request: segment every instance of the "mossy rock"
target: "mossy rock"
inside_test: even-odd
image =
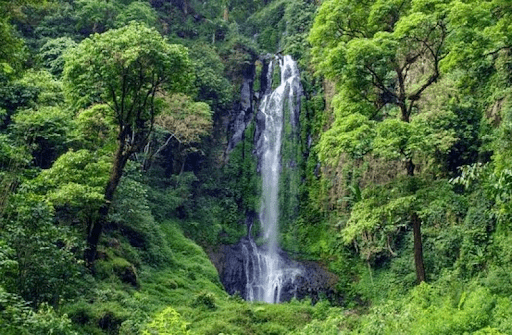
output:
[[[120,318],[114,313],[110,311],[106,311],[100,318],[98,321],[98,326],[109,333],[117,333],[118,330],[124,320],[124,319]]]
[[[111,277],[113,275],[119,278],[121,282],[129,284],[136,288],[139,288],[139,281],[137,271],[134,265],[123,258],[119,257],[113,257],[112,259],[106,260],[101,260],[97,261],[95,266],[97,277],[104,279]]]
[[[217,306],[215,302],[216,298],[214,294],[210,292],[200,292],[195,298],[193,303],[192,304],[193,307],[205,307],[209,309],[214,310],[218,307]]]
[[[93,313],[91,309],[91,304],[81,301],[75,304],[67,306],[65,313],[66,312],[73,323],[82,325],[86,325],[90,320],[94,318]]]

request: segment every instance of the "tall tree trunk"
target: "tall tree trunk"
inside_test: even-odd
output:
[[[414,259],[416,271],[417,280],[418,284],[425,281],[425,274],[423,254],[422,244],[421,227],[421,220],[415,211],[411,215],[412,226],[413,228],[414,250]],[[411,159],[409,158],[406,163],[407,175],[413,178],[415,166]]]
[[[185,166],[187,158],[187,155],[185,155],[182,162],[181,167],[179,174],[181,176],[184,171]]]
[[[87,241],[87,245],[84,256],[87,266],[92,266],[96,257],[98,243],[104,226],[106,225],[108,217],[108,213],[111,206],[115,191],[121,179],[123,171],[131,152],[125,152],[125,144],[120,143],[115,156],[108,184],[107,184],[104,197],[105,203],[99,208],[97,220],[93,221],[88,232]]]
[[[406,163],[406,167],[407,173],[408,176],[413,177],[414,175],[415,165],[412,160],[413,159],[409,158],[408,159]]]
[[[416,212],[413,212],[411,216],[412,223],[413,227],[414,247],[414,258],[417,278],[418,285],[425,280],[425,271],[424,266],[422,245],[421,228],[421,221]]]

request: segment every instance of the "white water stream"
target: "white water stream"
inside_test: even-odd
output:
[[[281,170],[281,151],[284,122],[290,122],[297,110],[296,102],[301,93],[300,76],[297,65],[290,56],[285,56],[279,59],[281,75],[280,85],[273,91],[269,89],[262,99],[259,111],[264,119],[264,129],[259,141],[261,170],[262,184],[262,196],[259,217],[262,227],[265,244],[261,247],[257,247],[254,241],[250,239],[249,244],[243,246],[243,252],[246,260],[245,265],[245,271],[247,279],[247,293],[246,299],[252,301],[262,301],[270,303],[279,303],[283,288],[293,287],[295,277],[301,273],[300,269],[286,265],[279,253],[278,239],[279,233],[279,182]],[[272,87],[272,77],[274,69],[274,62],[270,62],[267,78],[268,87]],[[285,108],[289,108],[289,113],[285,113]],[[293,116],[285,119],[286,115]]]

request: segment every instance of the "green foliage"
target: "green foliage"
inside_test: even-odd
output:
[[[394,307],[388,305],[375,311],[377,315],[373,315],[365,320],[363,326],[366,334],[378,331],[385,333],[408,329],[411,334],[461,334],[484,329],[490,326],[494,316],[494,310],[497,304],[494,297],[484,288],[476,286],[467,292],[463,292],[460,296],[449,296],[445,298],[430,298],[438,295],[434,288],[424,285],[420,285],[412,292],[410,302],[394,312]],[[398,314],[403,308],[409,312],[405,314]]]
[[[480,2],[472,1],[468,2],[454,1],[449,14],[450,23],[457,28],[451,36],[451,47],[454,51],[443,62],[443,66],[449,68],[461,66],[467,68],[468,62],[474,62],[479,65],[485,60],[485,53],[497,47],[496,43],[500,45],[504,42],[504,35],[497,33],[500,19],[500,16],[493,14],[495,10],[507,10],[501,6],[500,1],[492,1]],[[470,49],[466,48],[471,45]],[[501,18],[507,20],[503,17]]]
[[[267,52],[273,52],[279,49],[280,36],[286,27],[283,18],[288,1],[283,0],[273,2],[262,10],[254,13],[251,17],[249,17],[244,27],[247,30],[244,35],[251,36],[257,33],[257,43]]]
[[[4,208],[7,204],[11,194],[26,176],[23,172],[30,164],[32,157],[27,147],[19,144],[18,141],[7,135],[0,132],[0,187],[1,191],[0,202],[0,212],[3,212]]]
[[[389,159],[395,159],[400,158],[403,154],[406,157],[412,157],[414,153],[423,155],[428,154],[432,154],[436,151],[445,152],[449,149],[455,141],[453,130],[443,131],[443,127],[429,127],[429,122],[435,122],[438,120],[429,120],[424,117],[418,118],[409,123],[405,123],[396,119],[386,119],[378,125],[376,130],[377,134],[373,144],[376,151],[381,155]],[[436,119],[444,116],[436,115]],[[446,116],[448,120],[452,116]]]
[[[40,45],[44,45],[47,41],[64,37],[68,37],[74,40],[76,40],[83,37],[79,33],[77,27],[79,19],[77,15],[76,9],[70,1],[65,1],[49,2],[48,11],[41,19],[38,25],[33,28],[35,37],[40,38]]]
[[[88,245],[86,257],[91,264],[94,260],[97,247],[115,192],[121,178],[128,159],[144,147],[153,129],[155,115],[160,111],[156,105],[157,94],[174,93],[186,90],[192,82],[191,65],[186,48],[180,45],[169,45],[157,31],[139,23],[132,22],[127,26],[100,34],[96,34],[82,42],[67,54],[64,75],[68,98],[75,108],[87,107],[96,102],[106,102],[112,110],[117,127],[117,146],[112,168],[104,194],[105,202],[96,219],[91,222],[87,237]]]
[[[72,49],[66,56],[64,75],[68,97],[76,107],[84,107],[98,101],[108,103],[117,115],[122,117],[123,122],[130,124],[134,122],[136,117],[147,122],[150,117],[153,106],[152,102],[143,98],[147,94],[154,99],[155,90],[161,86],[169,92],[178,92],[186,89],[192,79],[187,51],[183,46],[167,44],[157,31],[137,23],[132,23],[128,26],[101,34],[96,34],[80,43],[77,48]]]
[[[427,88],[439,78],[438,62],[447,53],[442,47],[446,36],[446,24],[443,20],[443,6],[422,6],[416,3],[409,7],[409,1],[400,5],[393,2],[385,5],[380,1],[359,4],[349,1],[329,1],[322,4],[310,34],[310,41],[313,45],[313,61],[321,73],[338,83],[339,97],[333,130],[324,141],[324,151],[329,151],[335,132],[347,137],[343,132],[354,120],[354,114],[358,112],[371,120],[377,121],[376,131],[377,135],[372,149],[377,153],[392,159],[403,158],[411,160],[414,152],[430,152],[428,145],[442,152],[447,150],[454,141],[449,129],[438,128],[442,123],[434,121],[451,117],[434,112],[430,122],[424,114],[416,121],[411,119],[417,112],[416,102]],[[353,154],[355,145],[349,142],[361,143],[364,155],[369,152],[368,137],[360,138],[367,133],[364,128],[352,134],[352,140],[345,139],[343,147],[336,151]],[[419,58],[426,59],[432,64],[426,67],[418,63]],[[344,15],[348,11],[358,13],[348,21]],[[381,18],[391,15],[391,19],[381,20]],[[420,48],[419,43],[423,43],[424,50]],[[429,128],[429,122],[436,127]],[[375,22],[386,22],[379,25]],[[418,130],[425,131],[422,135]],[[358,128],[362,126],[360,121]]]
[[[300,168],[303,164],[303,158],[301,142],[301,133],[297,120],[293,119],[294,112],[293,109],[298,108],[293,101],[285,100],[284,103],[283,117],[285,121],[283,129],[283,140],[281,146],[281,173],[279,181],[279,223],[281,235],[288,235],[288,238],[296,238],[296,234],[294,224],[299,215],[299,198],[301,179],[301,173]],[[279,69],[273,69],[280,73]]]
[[[8,18],[2,16],[0,23],[0,39],[3,45],[7,46],[6,48],[2,48],[0,63],[0,70],[2,75],[10,75],[14,72],[14,68],[19,66],[19,62],[22,55],[22,50],[23,42],[19,39],[14,36],[13,28],[8,21]],[[14,59],[16,62],[12,63]]]
[[[197,89],[197,98],[201,101],[208,103],[215,112],[229,107],[232,97],[232,89],[231,84],[223,75],[226,69],[215,49],[203,44],[199,45],[193,45],[190,49],[190,57],[194,63],[195,81],[194,85]]]
[[[307,39],[316,11],[316,7],[314,3],[306,0],[301,1],[293,1],[289,2],[283,18],[286,23],[286,31],[283,37],[282,45],[285,53],[291,55],[296,60],[298,60],[309,55],[310,47],[309,43]]]
[[[69,37],[58,37],[60,38],[49,39],[40,49],[40,55],[42,59],[43,65],[47,70],[55,76],[60,76],[64,68],[64,53],[68,50],[76,46],[76,43]]]
[[[171,315],[163,310],[171,306],[181,314],[180,321],[189,323],[193,320],[208,318],[210,310],[200,307],[193,307],[195,299],[206,291],[213,293],[220,302],[227,304],[227,297],[218,280],[218,274],[203,250],[193,242],[185,237],[176,222],[162,222],[154,225],[154,229],[144,232],[144,238],[154,246],[159,246],[156,250],[162,262],[156,263],[145,260],[141,262],[147,252],[142,245],[133,250],[130,232],[123,228],[121,235],[118,231],[107,231],[106,244],[100,250],[103,258],[96,263],[99,278],[89,284],[91,288],[81,298],[65,305],[65,311],[83,334],[115,334],[119,333],[138,334],[148,330],[150,335],[154,332],[175,331],[169,323]],[[132,283],[126,282],[125,271],[136,266],[137,282],[141,285],[135,288]],[[161,234],[160,244],[155,244],[154,234]],[[139,256],[139,262],[133,262],[132,252]],[[119,196],[126,197],[123,191]],[[129,224],[135,225],[134,221]]]
[[[204,1],[58,0],[38,10],[26,6],[30,1],[0,1],[0,186],[0,326],[5,334],[123,334],[184,333],[213,334],[512,334],[510,295],[512,291],[511,182],[511,6],[506,0],[322,1]],[[233,243],[246,234],[246,222],[255,218],[259,194],[253,144],[253,125],[224,162],[225,114],[242,79],[252,74],[255,59],[263,52],[290,53],[301,62],[305,96],[302,101],[300,151],[283,145],[284,161],[300,168],[298,176],[283,170],[281,202],[287,205],[283,246],[300,257],[318,259],[339,276],[338,288],[344,293],[343,310],[304,301],[275,305],[251,304],[226,296],[203,249],[184,236],[192,237],[210,250],[212,244]],[[158,129],[146,153],[137,150],[119,186],[99,249],[94,278],[84,275],[79,237],[100,207],[118,137],[119,116],[125,116],[127,127],[139,126],[130,110],[141,110],[142,137],[147,136],[153,116],[159,113],[174,125]],[[408,225],[412,212],[420,216],[428,285],[415,286],[411,229]],[[137,82],[140,72],[147,78],[165,73],[172,85],[159,85],[154,104],[139,105],[152,80]],[[143,163],[152,149],[154,153],[175,133],[183,145],[173,138],[149,167]],[[154,28],[190,48],[190,63],[182,46],[168,46]],[[132,90],[121,100],[123,73],[129,77],[125,88],[143,87],[143,91]],[[415,178],[404,178],[403,163],[414,162]],[[313,67],[337,85],[334,93],[331,83],[309,73]],[[63,68],[68,101],[64,101],[61,82],[57,80]],[[169,94],[175,90],[186,90],[188,97]],[[75,49],[74,42],[91,35]],[[40,65],[46,70],[21,70]],[[198,144],[200,138],[211,134],[206,143]],[[286,136],[297,135],[287,126]],[[34,163],[44,170],[32,169]]]
[[[321,321],[316,319],[309,323],[302,329],[295,332],[289,334],[298,335],[318,334],[333,335],[340,335],[340,330],[343,326],[342,325],[344,322],[343,318],[341,317],[330,316],[327,320],[323,320]]]
[[[350,217],[342,231],[342,237],[345,243],[351,243],[356,242],[359,252],[364,259],[369,260],[376,255],[382,252],[394,254],[391,242],[393,238],[407,223],[410,213],[414,210],[417,199],[415,195],[410,193],[404,185],[387,185],[383,187],[368,188],[362,193],[361,200],[354,205]]]
[[[80,261],[75,258],[74,252],[82,247],[76,235],[69,227],[56,225],[53,221],[53,209],[39,196],[29,193],[19,193],[11,201],[7,216],[1,219],[1,241],[5,241],[1,246],[2,261],[0,270],[2,277],[0,284],[10,292],[18,294],[35,307],[44,301],[56,306],[60,305],[61,299],[67,299],[73,297],[78,293],[76,285],[78,279],[81,274]]]
[[[27,166],[31,158],[30,154],[25,146],[20,146],[15,144],[12,138],[5,134],[0,134],[0,165],[2,169],[2,173],[6,173],[17,168]]]
[[[165,261],[165,255],[168,251],[164,241],[164,236],[157,227],[157,224],[152,215],[150,208],[147,186],[139,182],[142,178],[134,166],[129,166],[120,184],[115,196],[110,215],[110,220],[117,225],[121,233],[133,247],[141,249],[139,253],[146,264],[151,265],[158,265]]]
[[[64,102],[62,83],[54,78],[49,72],[43,70],[39,71],[34,71],[30,70],[25,72],[23,77],[16,82],[27,88],[32,88],[38,92],[37,99],[34,99],[35,106],[46,106],[48,105],[53,106],[58,105]]]
[[[75,140],[82,146],[90,150],[97,150],[99,147],[108,153],[114,151],[115,139],[116,122],[114,119],[109,106],[105,104],[96,104],[88,108],[80,111],[74,120],[72,135]]]
[[[177,211],[184,206],[191,197],[194,184],[197,182],[197,178],[193,173],[185,172],[178,175],[173,175],[167,179],[156,179],[157,184],[148,190],[149,201],[153,215],[159,220],[164,220],[167,218],[175,216]]]
[[[240,87],[242,82],[243,75],[250,70],[258,57],[260,53],[256,44],[251,39],[241,36],[237,33],[233,33],[227,42],[219,52],[220,55],[224,63],[226,71],[226,75],[230,80],[234,87]]]
[[[0,308],[1,312],[0,317],[0,324],[7,335],[16,334],[24,331],[23,327],[26,327],[27,320],[31,314],[32,311],[28,308],[26,303],[18,296],[14,294],[6,292],[2,285],[0,288]]]
[[[9,335],[30,335],[28,334],[43,335],[50,334],[63,335],[67,334],[72,335],[79,335],[73,328],[71,321],[66,315],[58,315],[52,307],[46,304],[41,304],[37,311],[28,308],[22,299],[13,294],[7,293],[0,285],[0,310],[2,311],[0,317],[0,325],[4,334]]]
[[[308,49],[307,35],[313,19],[316,8],[312,2],[305,0],[298,1],[280,0],[269,2],[267,6],[258,11],[250,12],[252,14],[241,27],[242,34],[250,38],[254,38],[260,48],[265,52],[272,53],[284,51],[292,56],[296,60],[300,59],[303,55],[308,53]]]
[[[28,333],[36,335],[54,334],[57,335],[77,335],[79,334],[75,331],[71,321],[66,314],[60,315],[57,314],[52,307],[45,304],[43,304],[38,307],[37,313],[34,313],[30,321],[31,325],[29,327]]]
[[[366,117],[358,113],[353,113],[344,118],[340,118],[336,120],[332,128],[322,134],[322,139],[319,145],[319,157],[322,161],[326,161],[335,164],[336,162],[343,153],[347,153],[354,158],[359,158],[363,156],[371,150],[372,137],[374,136],[375,131],[372,126],[372,122]]]
[[[75,2],[77,7],[76,14],[78,19],[77,28],[86,36],[92,33],[102,33],[114,27],[115,19],[119,11],[119,4],[113,0],[108,2],[99,0],[79,0]]]
[[[21,65],[26,58],[25,50],[23,50],[24,40],[20,39],[11,23],[12,18],[21,16],[21,11],[23,6],[36,5],[39,3],[33,0],[26,0],[8,1],[2,0],[0,3],[0,42],[2,46],[0,53],[0,76],[11,76],[15,74],[15,70],[20,70]]]
[[[162,110],[155,120],[156,125],[160,127],[183,145],[189,147],[200,142],[201,138],[209,134],[212,126],[212,113],[208,105],[203,102],[194,102],[187,96],[183,94],[176,94],[170,97],[165,97],[161,103],[160,107]]]
[[[6,82],[4,86],[0,89],[1,95],[1,105],[3,112],[2,119],[5,128],[6,121],[8,121],[8,117],[19,107],[26,107],[33,106],[36,100],[39,93],[39,89],[31,85],[27,87],[18,83],[16,80],[12,82]]]
[[[197,296],[196,297],[192,305],[195,307],[204,307],[210,309],[216,309],[217,307],[215,301],[215,295],[210,292],[202,292]]]
[[[183,321],[179,313],[177,313],[172,307],[168,307],[156,315],[154,319],[147,326],[147,330],[144,330],[142,334],[145,335],[155,334],[166,335],[166,334],[171,335],[185,335],[190,334],[187,328],[187,323]]]
[[[428,184],[423,181],[406,179],[381,186],[368,187],[362,192],[360,200],[355,203],[351,211],[349,220],[342,226],[341,237],[345,243],[354,243],[364,260],[369,260],[384,256],[396,256],[396,248],[401,248],[400,241],[404,232],[407,228],[411,213],[418,212],[421,219],[424,231],[423,235],[426,258],[430,271],[437,274],[444,268],[448,268],[455,265],[460,249],[464,250],[460,236],[460,221],[466,214],[467,206],[463,198],[455,194],[448,183],[442,180]],[[484,230],[488,229],[480,223],[473,223]],[[464,232],[469,235],[469,230]]]
[[[152,8],[150,4],[140,1],[133,1],[128,5],[120,11],[116,18],[115,27],[121,27],[128,24],[133,21],[139,22],[144,24],[149,27],[157,27],[157,15],[156,11]]]
[[[71,121],[71,118],[68,112],[58,107],[43,107],[38,110],[26,109],[28,110],[22,110],[15,114],[12,118],[13,123],[10,128],[12,134],[31,150],[36,165],[45,168],[49,167],[55,158],[63,152],[67,146],[67,137]]]
[[[60,156],[50,168],[42,171],[38,176],[27,184],[28,188],[46,196],[46,197],[54,206],[70,206],[86,215],[91,215],[103,201],[103,197],[104,187],[108,178],[108,172],[111,166],[109,159],[105,156],[101,156],[84,149],[76,151],[71,150]]]
[[[261,184],[256,169],[256,161],[253,153],[254,147],[254,140],[255,126],[252,122],[245,130],[243,138],[229,154],[229,160],[223,168],[222,174],[228,178],[221,186],[225,196],[221,206],[219,219],[225,232],[229,234],[230,242],[247,234],[246,228],[247,220],[255,221],[256,214],[259,204],[261,189],[260,191]],[[232,177],[237,175],[237,179]]]

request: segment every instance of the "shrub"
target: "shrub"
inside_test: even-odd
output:
[[[166,307],[162,312],[158,313],[152,321],[147,325],[147,329],[142,332],[143,335],[151,335],[155,334],[162,335],[186,335],[190,334],[187,328],[187,323],[183,320],[178,312],[170,307]]]
[[[200,292],[196,297],[192,305],[195,307],[203,306],[209,309],[216,309],[217,307],[215,303],[215,296],[213,293],[209,292]]]

